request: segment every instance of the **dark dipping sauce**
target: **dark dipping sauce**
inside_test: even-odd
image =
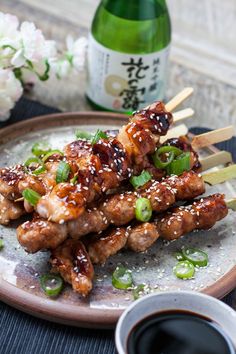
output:
[[[137,324],[132,330],[128,338],[127,347],[128,354],[231,354],[235,353],[232,343],[228,337],[217,324],[209,319],[190,312],[174,311],[167,311],[146,318]]]

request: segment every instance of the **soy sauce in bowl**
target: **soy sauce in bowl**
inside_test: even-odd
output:
[[[161,312],[146,318],[141,321],[132,329],[127,342],[127,350],[128,354],[236,354],[231,341],[218,324],[209,319],[187,311],[168,311],[166,312]]]

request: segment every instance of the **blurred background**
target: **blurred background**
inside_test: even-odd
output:
[[[175,94],[185,86],[193,86],[196,94],[186,103],[196,109],[196,118],[189,124],[197,126],[220,127],[227,124],[236,124],[236,0],[230,0],[177,0],[167,0],[172,22],[172,38],[171,61],[168,97]],[[67,34],[72,34],[75,38],[82,35],[87,35],[93,15],[100,0],[0,0],[0,11],[15,14],[22,20],[33,21],[43,32],[45,37],[57,40],[60,45],[64,45]],[[87,110],[92,109],[84,98],[85,82],[85,74],[68,82],[55,83],[51,80],[45,84],[41,82],[36,85],[30,97],[48,105],[55,106],[63,110]]]

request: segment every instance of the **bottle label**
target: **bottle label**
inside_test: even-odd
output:
[[[157,100],[163,100],[165,92],[167,74],[169,50],[170,45],[160,51],[148,54],[131,54],[121,53],[107,48],[97,42],[90,33],[88,56],[88,79],[87,96],[96,104],[108,109],[120,111],[134,111],[147,105]]]

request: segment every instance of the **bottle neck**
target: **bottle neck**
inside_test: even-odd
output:
[[[154,19],[164,14],[168,11],[165,0],[102,0],[101,3],[105,9],[114,15],[125,19],[132,20],[147,20]]]

